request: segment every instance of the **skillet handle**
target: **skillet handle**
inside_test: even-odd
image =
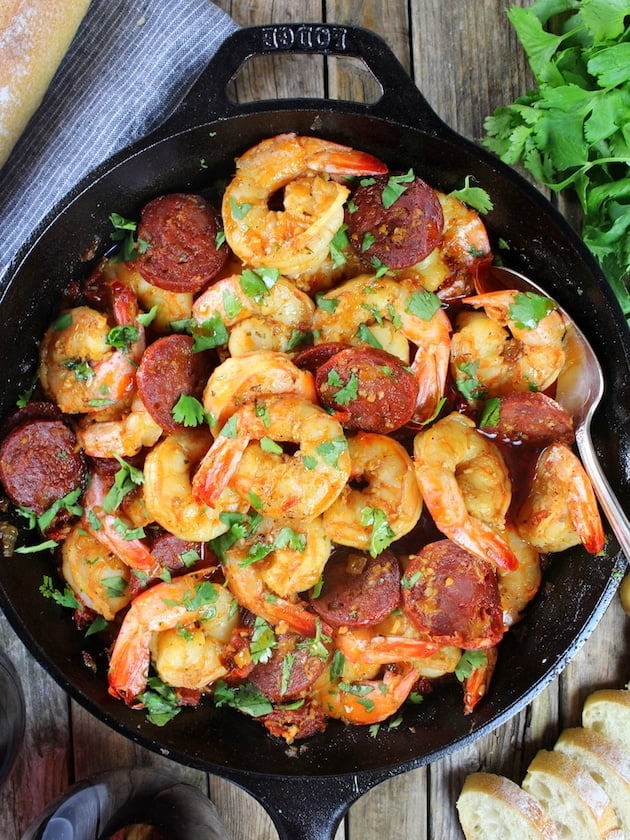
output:
[[[257,112],[286,110],[294,111],[300,108],[326,107],[323,103],[329,100],[303,98],[267,100],[237,104],[228,94],[228,85],[246,60],[254,56],[293,53],[354,57],[363,60],[381,87],[382,94],[376,103],[340,102],[340,110],[350,107],[353,112],[362,111],[368,115],[386,118],[424,130],[429,134],[442,136],[450,130],[432,109],[385,41],[377,34],[365,28],[324,23],[289,23],[254,26],[235,31],[222,44],[178,108],[158,132],[167,134],[196,127],[211,121]]]
[[[250,794],[261,804],[273,822],[281,840],[334,840],[337,830],[350,806],[370,789],[391,776],[391,771],[377,771],[362,775],[314,776],[259,776],[254,774],[226,773],[226,777]]]

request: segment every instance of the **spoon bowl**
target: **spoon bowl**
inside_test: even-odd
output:
[[[594,447],[590,431],[591,421],[604,394],[605,378],[599,361],[591,345],[566,310],[555,304],[564,317],[567,325],[565,341],[566,362],[557,380],[555,399],[569,414],[573,419],[576,443],[584,468],[589,477],[603,512],[627,560],[630,560],[630,522],[609,484]],[[492,279],[504,288],[515,288],[520,291],[537,293],[549,298],[545,291],[533,281],[521,273],[503,266],[492,266],[490,270]]]

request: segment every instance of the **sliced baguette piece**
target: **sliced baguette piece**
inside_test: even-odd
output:
[[[90,4],[90,0],[0,0],[0,169],[8,158],[16,142],[40,104],[58,67],[66,53]]]
[[[607,793],[594,780],[590,774],[573,759],[559,751],[539,750],[530,764],[522,784],[523,789],[539,800],[547,815],[555,821],[561,838],[568,840],[618,840],[624,836],[617,817]]]
[[[573,758],[585,767],[598,784],[606,791],[612,803],[626,837],[630,839],[630,752],[626,751],[615,742],[593,730],[582,728],[570,728],[562,732],[554,748]]]
[[[476,772],[468,775],[456,804],[461,827],[467,840],[559,840],[559,835],[555,825],[545,814],[539,802],[515,783],[508,778],[490,773]]]
[[[599,689],[588,696],[584,702],[582,714],[582,722],[583,726],[594,730],[616,742],[630,753],[630,689]]]

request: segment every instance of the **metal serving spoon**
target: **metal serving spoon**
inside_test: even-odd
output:
[[[584,335],[565,310],[558,306],[567,321],[568,327],[565,342],[567,361],[557,380],[555,400],[564,407],[573,419],[576,443],[584,468],[590,479],[597,498],[615,536],[626,558],[630,563],[630,522],[610,486],[595,452],[590,432],[591,420],[604,392],[604,376],[599,362],[593,349]],[[517,288],[523,291],[530,291],[549,297],[543,289],[527,277],[516,271],[500,266],[491,266],[491,274],[505,288]]]

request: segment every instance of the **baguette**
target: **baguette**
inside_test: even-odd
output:
[[[521,787],[539,800],[546,813],[556,822],[561,837],[583,840],[618,840],[624,836],[609,796],[584,768],[573,759],[559,751],[539,750],[529,766]]]
[[[90,0],[4,0],[0,5],[0,167],[3,166],[30,119],[35,113],[88,8]]]
[[[582,765],[609,796],[626,837],[630,838],[630,753],[611,740],[595,731],[583,728],[571,728],[562,732],[554,748],[571,757]]]
[[[584,702],[582,714],[582,722],[583,726],[594,730],[616,742],[630,753],[630,691],[626,689],[599,689],[588,696]]]
[[[489,773],[478,772],[468,775],[456,804],[461,826],[467,840],[559,840],[559,835],[555,825],[544,813],[539,802],[515,783],[504,777]]]

